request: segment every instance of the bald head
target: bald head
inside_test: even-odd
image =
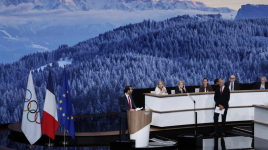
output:
[[[231,75],[230,78],[230,82],[235,82],[236,78],[235,75]]]

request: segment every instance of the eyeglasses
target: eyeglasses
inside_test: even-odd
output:
[[[235,78],[229,78],[232,79],[237,79]]]

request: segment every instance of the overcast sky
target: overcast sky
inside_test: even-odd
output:
[[[212,7],[227,7],[232,9],[237,10],[241,8],[241,5],[250,4],[264,4],[268,5],[268,0],[193,0],[194,1],[199,1],[205,3],[207,6]],[[188,0],[191,1],[192,1],[192,0]]]

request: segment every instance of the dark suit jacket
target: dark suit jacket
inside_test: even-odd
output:
[[[262,82],[256,82],[253,87],[252,89],[260,89],[261,83]],[[268,83],[266,81],[265,84],[265,89],[268,89]]]
[[[210,92],[213,91],[212,87],[209,85],[207,85],[206,90]],[[199,92],[204,92],[204,85],[201,85],[199,88]]]
[[[234,85],[234,90],[240,90],[240,86],[238,81],[237,83],[235,80]],[[225,86],[229,88],[230,82],[231,81],[227,81],[226,83],[225,81]]]
[[[125,94],[122,96],[121,96],[118,98],[119,104],[121,111],[121,117],[123,118],[127,118],[127,111],[128,111],[130,110],[128,102],[128,100]],[[132,109],[136,109],[136,108],[132,95],[130,95]]]
[[[181,92],[177,86],[175,89],[175,94],[180,94]],[[182,92],[183,90],[183,93],[187,93],[186,92],[183,88]]]
[[[225,88],[223,90],[222,96],[220,92],[220,87],[218,87],[215,91],[214,97],[215,105],[215,106],[219,106],[219,104],[223,105],[224,108],[229,108],[229,104],[228,104],[230,97],[230,92],[229,87],[225,86]]]

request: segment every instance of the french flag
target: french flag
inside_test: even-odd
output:
[[[56,102],[53,85],[51,73],[49,68],[49,75],[47,85],[45,100],[44,105],[42,122],[42,126],[41,131],[49,137],[54,140],[55,139],[55,135],[58,128],[58,119]]]

